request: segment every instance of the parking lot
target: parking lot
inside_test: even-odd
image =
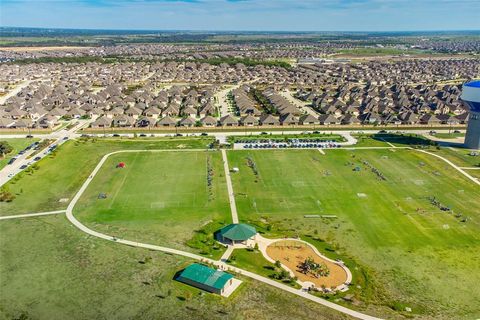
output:
[[[262,139],[254,140],[238,140],[234,144],[234,149],[294,149],[329,148],[338,148],[342,146],[338,142],[317,138],[305,138],[303,139],[287,139],[279,141],[279,140]]]

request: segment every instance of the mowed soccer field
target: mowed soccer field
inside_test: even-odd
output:
[[[184,243],[193,236],[195,230],[214,220],[230,222],[230,212],[220,152],[174,152],[143,152],[121,153],[110,156],[80,199],[74,210],[78,218],[94,229],[122,238],[126,238],[146,242],[172,246],[185,249]],[[119,162],[125,163],[125,168],[116,168]],[[210,175],[211,183],[207,182]],[[101,198],[104,193],[106,198]]]
[[[413,307],[415,312],[439,315],[480,315],[478,304],[480,291],[476,285],[480,279],[478,264],[480,260],[480,188],[439,159],[413,150],[353,150],[327,150],[324,156],[317,150],[259,151],[237,151],[228,153],[230,165],[241,168],[239,172],[232,175],[240,220],[263,223],[267,221],[273,228],[265,231],[267,236],[301,235],[314,234],[338,248],[337,252],[353,256],[356,261],[373,271],[376,289],[383,297],[374,297],[372,302],[381,304],[397,302]],[[443,205],[453,209],[454,214],[443,211],[428,198],[433,197]],[[336,215],[337,219],[305,218],[304,215]]]
[[[480,281],[477,262],[480,258],[480,189],[440,159],[412,150],[399,149],[365,150],[326,150],[324,155],[317,150],[284,150],[228,151],[229,167],[239,167],[239,172],[232,174],[234,192],[240,220],[256,225],[266,237],[303,236],[313,235],[324,240],[335,249],[335,254],[353,259],[361,268],[358,272],[364,273],[367,294],[357,298],[372,310],[383,310],[387,306],[403,312],[405,306],[411,307],[414,314],[466,318],[480,315],[477,302],[480,292],[473,284]],[[221,155],[218,151],[164,151],[160,152],[133,152],[116,154],[109,157],[75,207],[75,215],[90,228],[122,238],[198,252],[199,251],[186,245],[202,227],[212,223],[230,223],[231,219]],[[304,218],[305,215],[333,215],[337,218]],[[449,206],[455,214],[440,210],[439,205]],[[126,168],[115,168],[120,161],[126,163]],[[353,289],[356,296],[363,287]]]

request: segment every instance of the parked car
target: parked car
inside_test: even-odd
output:
[[[34,161],[38,161],[42,158],[40,157],[36,157],[35,156]]]
[[[27,165],[23,164],[25,165],[20,166],[21,171],[22,170],[27,168]]]

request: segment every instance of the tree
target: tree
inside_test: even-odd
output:
[[[5,185],[0,188],[0,202],[10,202],[14,200],[15,199],[15,195],[12,193],[10,191],[8,187],[8,186]]]
[[[281,266],[281,262],[278,260],[275,261],[275,266],[278,268],[282,267]]]
[[[13,151],[13,147],[6,141],[0,141],[0,152],[1,158],[3,158],[9,153]]]

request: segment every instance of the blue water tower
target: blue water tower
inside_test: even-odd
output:
[[[476,80],[464,84],[463,86],[461,98],[468,107],[469,107],[470,111],[465,142],[465,146],[470,149],[480,149],[480,80]]]

